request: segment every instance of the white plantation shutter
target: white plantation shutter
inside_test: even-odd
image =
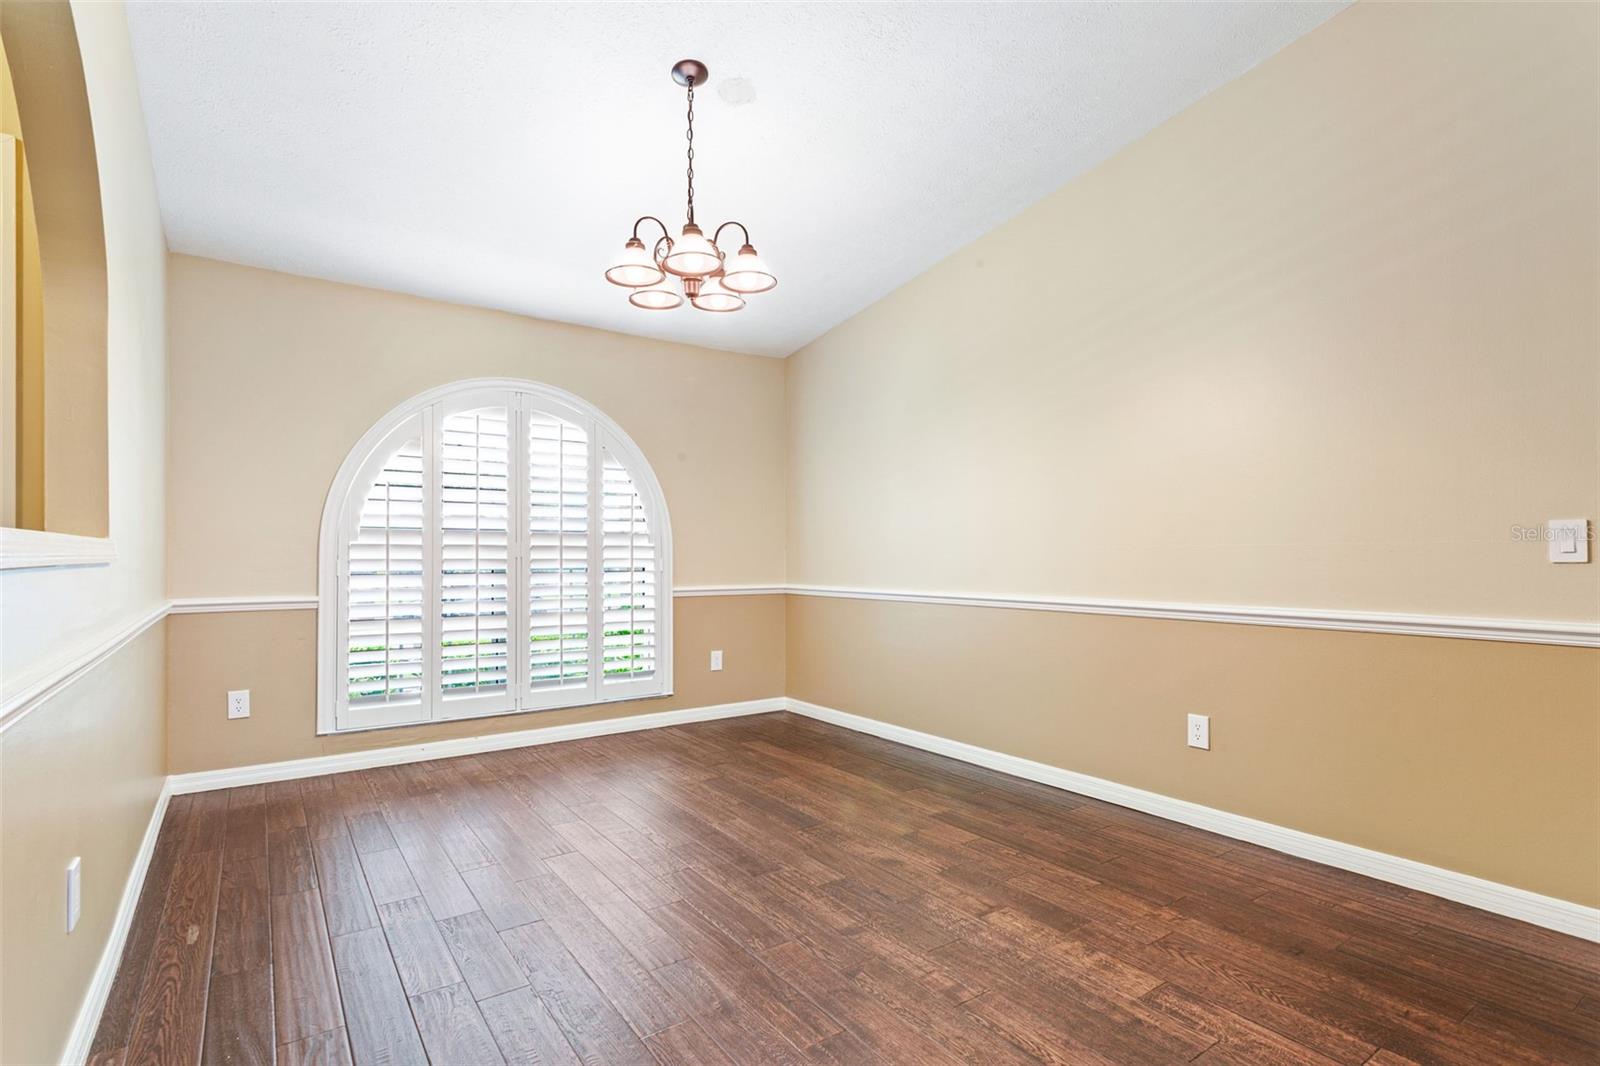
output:
[[[324,514],[319,625],[319,732],[568,706],[667,693],[671,686],[670,532],[659,486],[638,448],[605,416],[576,397],[535,383],[473,381],[432,391],[397,409],[371,430],[341,468]]]
[[[658,598],[656,554],[646,506],[628,470],[607,449],[603,453],[601,492],[603,523],[602,566],[603,631],[602,652],[605,685],[649,679],[654,675],[657,663],[656,620]]]
[[[528,417],[528,468],[529,685],[536,694],[556,690],[587,689],[590,677],[589,568],[590,450],[588,433],[576,424],[550,414],[530,410]]]
[[[439,591],[440,693],[447,703],[474,701],[473,714],[511,707],[509,587],[511,544],[510,525],[510,414],[507,406],[489,406],[447,414],[439,426]],[[460,714],[463,708],[451,708],[450,714]]]
[[[423,455],[419,421],[417,432],[386,458],[375,480],[366,489],[348,548],[348,623],[345,665],[348,700],[354,705],[421,703],[423,679]]]

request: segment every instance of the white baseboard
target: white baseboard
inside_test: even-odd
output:
[[[747,715],[785,710],[784,697],[772,698],[602,719],[593,721],[460,738],[175,775],[170,778],[171,791],[175,795],[275,781],[521,747]]]
[[[166,810],[173,794],[169,777],[163,784],[127,878],[111,929],[71,1030],[60,1061],[71,1066],[80,1066],[86,1060],[118,968]]]
[[[1591,941],[1600,941],[1600,909],[1589,907],[1190,802],[792,698],[784,700],[788,711],[1028,780],[1091,797],[1292,855],[1416,890]]]

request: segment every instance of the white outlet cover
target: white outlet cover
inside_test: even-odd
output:
[[[233,690],[228,692],[227,707],[227,715],[230,720],[250,717],[250,690]]]
[[[1189,714],[1187,720],[1187,740],[1188,746],[1209,751],[1209,715]]]
[[[722,650],[713,650],[710,654],[710,671],[721,671],[723,668],[723,654]]]

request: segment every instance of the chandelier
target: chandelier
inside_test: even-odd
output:
[[[719,313],[735,312],[746,306],[746,296],[771,290],[777,283],[750,242],[748,230],[741,222],[729,221],[717,227],[709,241],[696,223],[694,193],[694,96],[696,85],[704,85],[710,72],[699,60],[685,59],[672,66],[672,78],[687,90],[687,219],[679,238],[674,241],[665,224],[651,214],[640,217],[615,264],[605,271],[606,281],[632,290],[628,298],[633,306],[648,310],[672,310],[686,300],[698,310]],[[723,231],[736,226],[744,240],[731,260],[719,245]],[[648,249],[640,235],[640,226],[652,222],[662,233]],[[677,278],[682,294],[668,281],[667,275]]]

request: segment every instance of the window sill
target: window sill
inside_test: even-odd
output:
[[[402,722],[337,728],[318,728],[316,736],[332,736],[367,733],[399,729],[414,729],[432,726],[443,726],[455,723],[496,718],[549,714],[555,712],[579,710],[631,702],[640,702],[667,699],[675,695],[673,690],[656,692],[624,694],[589,702],[566,704],[548,707],[492,711],[475,714],[462,714]]]
[[[13,528],[0,528],[0,570],[77,568],[109,565],[118,557],[112,539]]]

